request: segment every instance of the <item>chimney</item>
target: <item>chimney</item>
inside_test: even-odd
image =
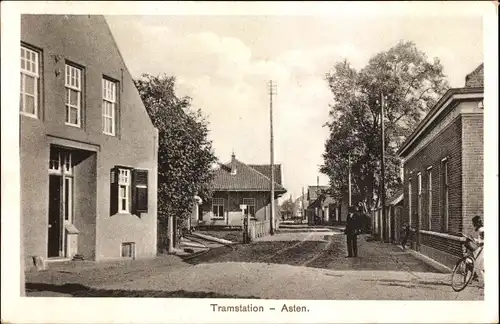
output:
[[[236,175],[237,173],[236,160],[234,152],[233,151],[231,158],[231,175]]]

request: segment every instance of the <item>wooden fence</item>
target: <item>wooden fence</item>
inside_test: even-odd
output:
[[[249,225],[249,229],[250,235],[251,240],[268,235],[269,235],[270,231],[270,222],[269,220],[265,220],[261,221],[251,220]],[[280,220],[276,219],[274,229],[275,231],[279,229],[279,221]]]

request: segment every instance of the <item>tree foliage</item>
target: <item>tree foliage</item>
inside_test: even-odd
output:
[[[208,139],[208,121],[199,109],[195,110],[191,106],[191,99],[187,97],[178,97],[175,93],[175,77],[165,75],[157,76],[143,74],[141,78],[135,80],[135,84],[153,124],[159,130],[158,169],[158,243],[160,249],[165,248],[167,243],[167,228],[169,215],[176,217],[178,226],[190,216],[194,203],[194,196],[198,195],[204,200],[210,196],[210,182],[213,176],[211,166],[216,160],[212,147],[212,143]]]
[[[295,204],[291,198],[290,196],[290,199],[284,200],[280,207],[281,215],[285,217],[289,217],[293,216],[294,208],[295,208]]]
[[[395,152],[417,124],[448,88],[443,72],[443,68],[438,58],[429,61],[426,55],[411,42],[400,42],[395,46],[372,57],[364,68],[358,71],[351,66],[348,61],[338,62],[326,78],[335,101],[330,106],[329,120],[326,125],[331,132],[325,144],[324,163],[319,170],[330,177],[331,194],[339,198],[344,198],[348,190],[348,158],[350,154],[352,172],[352,203],[361,203],[367,210],[379,204],[381,162],[381,94],[384,94],[385,158],[386,193],[391,196],[400,184],[400,161]]]

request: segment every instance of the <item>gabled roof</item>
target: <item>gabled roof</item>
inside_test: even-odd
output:
[[[457,101],[479,99],[483,97],[484,92],[484,88],[475,88],[471,87],[465,88],[455,88],[449,89],[417,126],[413,132],[408,136],[396,153],[401,157],[405,157],[410,148],[414,146],[414,144],[421,136],[426,131],[431,128],[435,121],[440,116],[442,116],[447,107],[453,107],[453,103]]]
[[[472,72],[467,75],[465,81],[465,87],[484,87],[484,63],[482,63]]]
[[[258,171],[264,175],[269,178],[271,178],[271,166],[268,164],[249,164],[247,165],[251,167]],[[274,178],[275,182],[281,185],[282,185],[282,179],[281,164],[275,164],[274,167]]]
[[[212,181],[212,188],[216,191],[270,191],[270,178],[256,169],[234,158],[234,162],[237,170],[235,174],[231,174],[231,163],[219,164],[220,166],[215,172],[214,178]],[[276,193],[285,193],[286,189],[280,184],[275,181],[275,185],[274,188]],[[270,170],[270,166],[266,167]]]
[[[446,92],[417,126],[415,130],[409,135],[399,149],[397,153],[400,157],[404,157],[418,139],[427,129],[432,128],[433,123],[437,120],[439,116],[442,116],[448,107],[452,107],[455,102],[462,100],[466,100],[477,99],[483,96],[484,92],[484,84],[483,80],[484,76],[484,64],[481,64],[473,71],[466,76],[465,81],[465,87],[461,88],[454,88],[450,89]]]

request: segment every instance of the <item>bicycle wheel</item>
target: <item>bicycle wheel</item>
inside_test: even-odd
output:
[[[465,256],[458,261],[453,270],[451,281],[452,283],[452,287],[454,291],[458,292],[462,290],[469,284],[473,277],[474,269],[474,259],[469,256]]]

